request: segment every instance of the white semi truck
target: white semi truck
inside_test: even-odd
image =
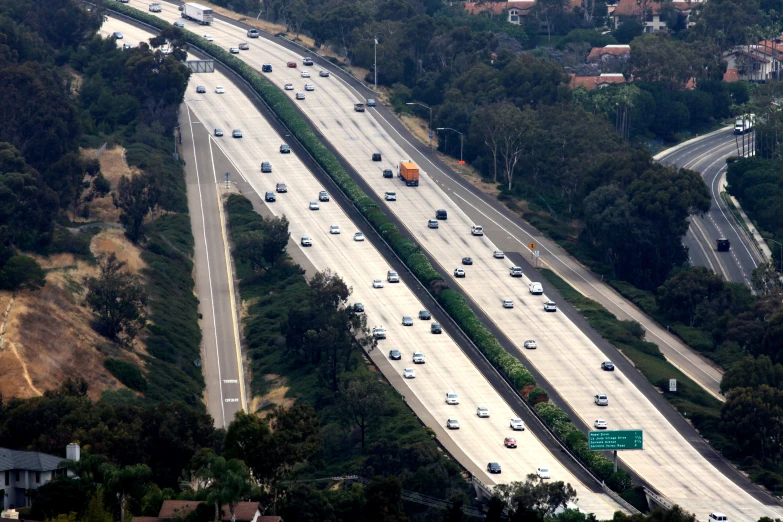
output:
[[[184,3],[181,15],[184,18],[197,22],[202,25],[210,25],[213,21],[213,10],[209,8],[196,3]]]

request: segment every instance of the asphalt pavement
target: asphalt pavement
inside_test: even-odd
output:
[[[711,208],[704,216],[693,216],[690,220],[690,226],[683,243],[689,248],[689,257],[692,264],[707,267],[728,281],[750,285],[752,272],[764,260],[755,244],[733,217],[720,193],[725,189],[726,159],[732,156],[750,155],[753,149],[755,132],[737,136],[733,134],[733,127],[727,127],[698,139],[693,140],[662,152],[655,156],[661,163],[691,169],[700,173],[710,192]],[[729,252],[717,252],[716,243],[717,238],[728,238],[732,246]]]

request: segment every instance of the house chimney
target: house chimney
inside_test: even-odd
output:
[[[80,446],[75,443],[70,443],[66,448],[66,459],[73,461],[80,461]]]

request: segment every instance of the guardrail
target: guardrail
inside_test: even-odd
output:
[[[562,452],[569,456],[603,491],[622,507],[632,514],[639,514],[638,510],[612,490],[591,471],[574,452],[569,449],[555,432],[546,423],[529,403],[524,398],[509,379],[494,365],[452,317],[448,313],[438,300],[425,285],[421,283],[411,269],[365,216],[356,202],[340,186],[307,149],[265,100],[261,94],[251,84],[224,62],[192,43],[188,45],[214,60],[231,72],[255,94],[281,126],[287,131],[291,139],[295,140],[317,168],[323,173],[354,208],[365,223],[376,235],[414,280],[418,282],[423,290],[431,299],[444,315],[449,318],[452,325],[469,345],[473,347],[480,356],[492,370],[509,388],[517,397],[527,410],[538,422],[541,428],[548,433],[560,448]],[[155,32],[159,32],[158,28],[127,14],[107,8],[108,11],[120,17],[130,19],[139,24],[149,28]]]

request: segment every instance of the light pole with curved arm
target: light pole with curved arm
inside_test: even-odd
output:
[[[461,138],[460,153],[460,157],[459,164],[464,165],[465,163],[463,160],[463,151],[464,135],[463,133],[452,128],[437,128],[437,130],[450,130],[459,134]]]
[[[418,105],[423,107],[429,110],[429,116],[430,114],[428,131],[429,133],[429,147],[431,151],[432,149],[432,108],[424,104],[417,102],[409,102],[405,105]]]

